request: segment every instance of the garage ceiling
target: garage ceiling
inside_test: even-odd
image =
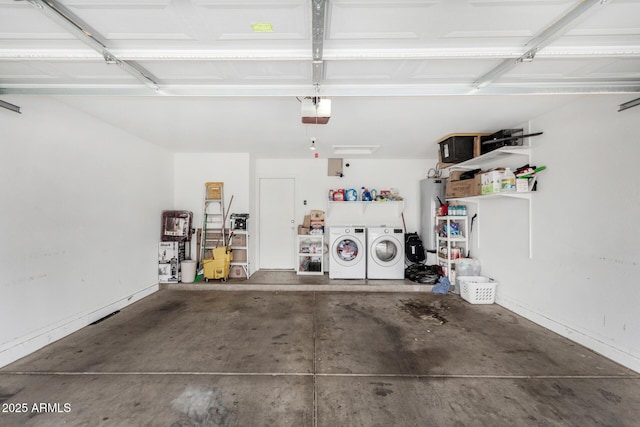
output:
[[[640,87],[640,2],[632,0],[563,1],[559,0],[325,0],[0,0],[0,100],[17,103],[27,95],[50,96],[126,131],[177,152],[249,152],[258,157],[308,157],[311,138],[316,138],[321,157],[335,157],[333,145],[380,145],[373,158],[435,158],[437,140],[451,132],[490,132],[519,125],[531,118],[583,96],[624,93],[623,101],[637,98]],[[331,119],[327,125],[302,125],[299,100],[310,95],[332,99]]]

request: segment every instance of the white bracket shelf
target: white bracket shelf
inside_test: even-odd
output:
[[[470,170],[481,168],[490,162],[512,155],[519,155],[526,156],[530,158],[531,150],[529,145],[525,145],[521,146],[511,146],[503,147],[473,158],[453,165],[448,168],[451,170],[457,169]]]
[[[533,258],[533,245],[532,241],[533,225],[532,194],[535,192],[512,192],[510,193],[497,193],[477,196],[456,198],[447,198],[448,201],[453,201],[475,203],[477,206],[477,213],[480,218],[480,207],[483,200],[487,202],[500,198],[513,198],[528,201],[528,213],[529,217],[528,220],[529,254],[529,259]],[[478,222],[477,229],[477,242],[479,248],[480,246],[480,226]]]
[[[364,215],[369,210],[386,210],[393,211],[396,216],[400,216],[404,210],[404,201],[384,201],[386,202],[378,201],[328,201],[328,210],[327,215],[329,216],[337,210],[345,210],[352,209],[358,211],[358,213]]]

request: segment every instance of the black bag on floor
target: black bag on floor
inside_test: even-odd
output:
[[[415,263],[423,262],[426,258],[425,251],[421,239],[417,233],[406,233],[405,236],[405,255],[408,261]]]
[[[405,269],[405,278],[418,283],[430,285],[437,283],[441,275],[441,270],[440,266],[436,265],[431,266],[424,264],[413,264]]]

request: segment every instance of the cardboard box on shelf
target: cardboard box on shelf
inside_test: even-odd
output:
[[[298,225],[298,235],[305,235],[309,234],[310,228],[311,227],[306,227],[303,225]]]
[[[516,178],[516,192],[531,192],[536,191],[537,176],[535,176],[528,178]]]
[[[310,217],[311,217],[311,221],[324,221],[325,217],[325,215],[324,211],[320,210],[311,210]]]
[[[456,181],[460,180],[461,176],[464,172],[467,172],[464,170],[454,170],[449,172],[449,181]]]
[[[527,178],[517,178],[516,181],[516,191],[519,192],[528,192],[529,190],[529,179]]]
[[[303,221],[303,227],[309,228],[310,226],[311,220],[311,216],[309,215],[305,215]]]
[[[324,231],[324,221],[312,221],[311,224],[310,230],[309,232],[311,233],[315,231],[315,232],[319,231],[317,230]]]
[[[492,194],[501,192],[501,181],[504,174],[504,169],[496,169],[481,173],[481,194]]]
[[[469,197],[481,195],[481,175],[477,175],[472,179],[453,181],[448,181],[446,185],[445,196],[447,198],[456,198]]]

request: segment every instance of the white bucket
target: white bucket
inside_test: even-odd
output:
[[[196,261],[192,260],[186,260],[181,262],[181,283],[193,283],[195,279],[196,273]]]

